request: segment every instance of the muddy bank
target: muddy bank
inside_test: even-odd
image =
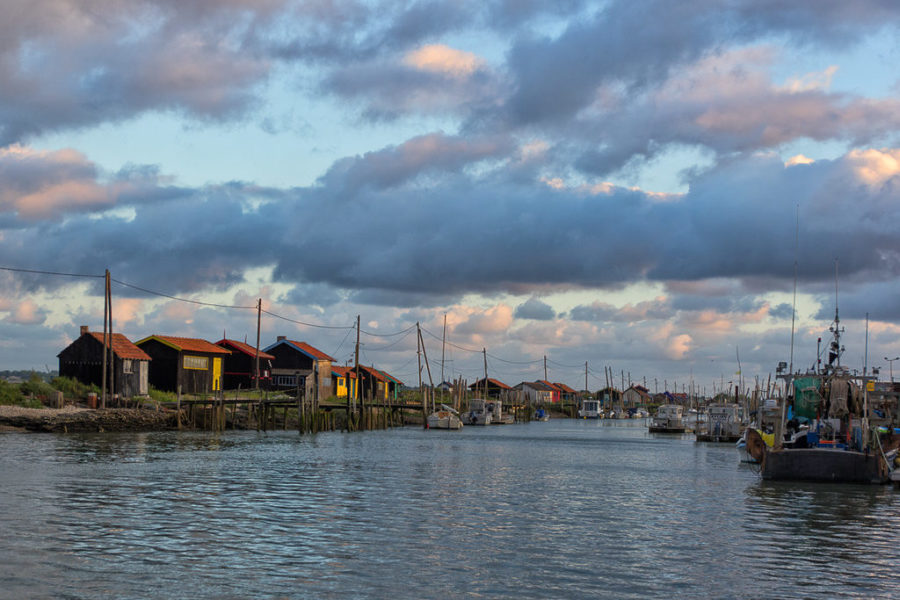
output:
[[[0,431],[18,431],[64,433],[118,431],[149,431],[171,429],[177,426],[175,411],[128,408],[120,408],[96,410],[68,407],[64,409],[31,409],[14,406],[0,406]]]

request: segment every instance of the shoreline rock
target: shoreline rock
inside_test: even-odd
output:
[[[155,431],[173,429],[177,426],[175,411],[134,408],[84,409],[73,407],[61,409],[31,409],[14,406],[0,406],[0,432],[30,432],[63,433],[141,431]]]

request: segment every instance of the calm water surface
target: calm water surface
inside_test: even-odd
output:
[[[66,435],[0,434],[0,598],[483,598],[814,597],[899,597],[900,494],[887,487],[763,483],[739,458],[733,446],[696,444],[691,437],[649,434],[641,423],[559,420],[547,422],[442,432],[409,428],[366,433],[301,436],[294,432],[257,432]]]

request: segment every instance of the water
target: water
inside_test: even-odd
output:
[[[0,434],[0,598],[474,598],[897,597],[900,494],[887,487],[763,483],[729,445],[696,444],[690,436],[650,435],[640,423],[554,420],[548,422],[444,432],[409,428],[365,433],[301,436],[294,432],[258,432],[65,435]]]

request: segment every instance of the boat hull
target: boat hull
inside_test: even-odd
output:
[[[824,448],[799,448],[776,450],[766,449],[761,464],[761,477],[767,480],[833,482],[841,483],[880,484],[888,482],[889,474],[881,457],[874,454],[847,450]]]
[[[686,428],[683,426],[670,427],[666,426],[659,426],[649,425],[649,433],[671,433],[682,434],[686,432]]]

